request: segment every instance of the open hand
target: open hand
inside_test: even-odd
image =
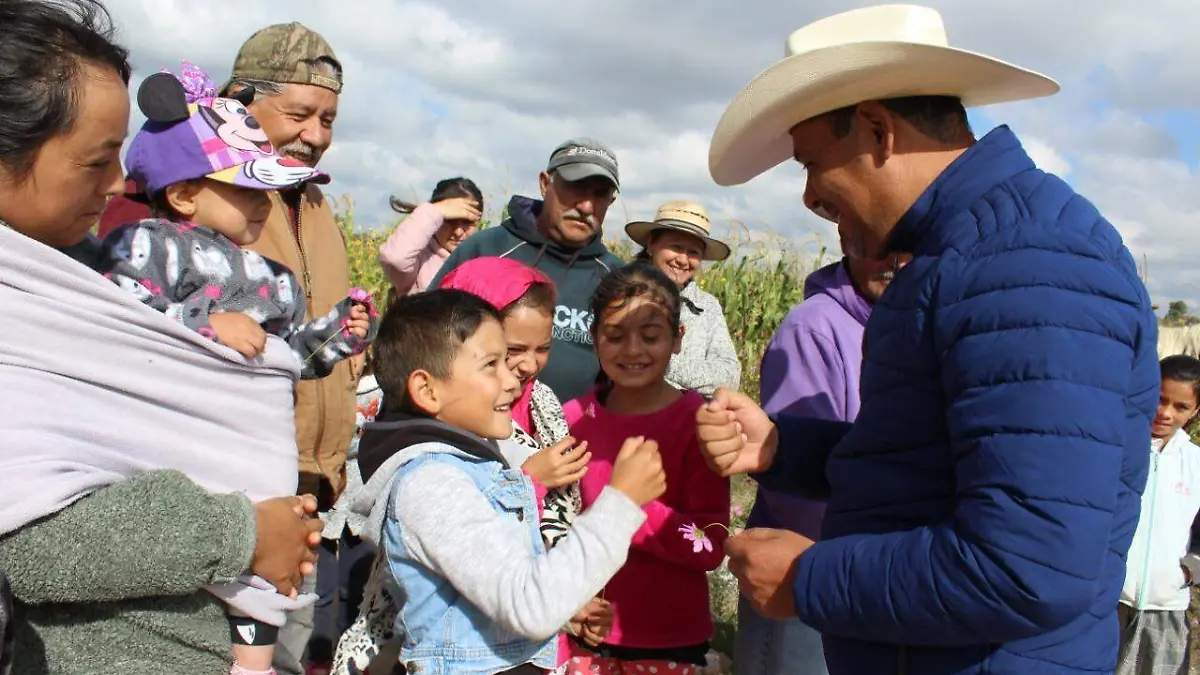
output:
[[[587,449],[587,441],[585,441],[574,447],[575,439],[568,436],[549,448],[545,448],[528,458],[522,466],[523,470],[541,485],[553,489],[577,482],[587,473],[587,465],[592,455]]]
[[[444,220],[464,220],[479,223],[482,214],[477,203],[473,199],[461,197],[442,200],[434,203],[442,213]]]
[[[231,348],[248,358],[252,358],[259,355],[265,350],[267,334],[260,324],[243,312],[222,312],[208,315],[209,323],[216,334],[216,338],[218,342]]]
[[[699,444],[706,461],[715,472],[724,477],[745,473],[753,473],[767,470],[773,461],[777,447],[776,428],[764,411],[746,395],[721,387],[715,393],[713,399],[699,409],[696,416]]]
[[[794,586],[796,566],[801,555],[814,544],[811,540],[799,534],[786,530],[755,528],[730,537],[725,544],[725,552],[729,556],[728,569],[737,578],[741,593],[750,600],[757,613],[766,618],[783,619],[795,617]]]

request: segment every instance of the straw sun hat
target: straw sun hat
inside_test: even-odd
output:
[[[710,236],[710,222],[705,208],[698,203],[687,201],[671,201],[662,205],[658,210],[653,221],[635,221],[626,225],[625,230],[630,239],[644,248],[647,247],[652,233],[659,230],[670,230],[682,232],[694,236],[705,243],[703,260],[710,261],[722,260],[728,257],[731,251],[728,245]]]
[[[1046,76],[986,55],[950,46],[939,12],[925,7],[898,4],[863,8],[827,17],[794,31],[786,41],[785,58],[759,74],[730,103],[716,127],[710,144],[709,165],[712,178],[719,185],[739,185],[793,157],[790,130],[797,124],[829,112],[866,101],[913,96],[956,96],[967,108],[1047,96],[1059,91],[1058,83]]]

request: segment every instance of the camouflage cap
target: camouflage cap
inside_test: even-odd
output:
[[[255,32],[242,46],[235,59],[230,80],[221,89],[225,90],[232,81],[239,78],[259,79],[282,84],[294,83],[321,86],[339,94],[342,88],[341,65],[329,43],[318,33],[297,22],[272,25]],[[314,64],[321,58],[332,60],[337,66],[336,77],[331,77],[315,69]]]

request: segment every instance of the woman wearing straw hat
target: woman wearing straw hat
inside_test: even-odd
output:
[[[682,314],[684,335],[680,352],[672,357],[666,379],[677,388],[695,390],[709,398],[719,386],[738,389],[742,369],[719,301],[693,283],[702,261],[717,261],[726,259],[730,254],[730,246],[711,237],[709,219],[704,207],[694,202],[684,201],[670,201],[659,208],[653,221],[630,222],[625,228],[628,236],[643,248],[638,257],[650,261],[679,286],[683,301]]]

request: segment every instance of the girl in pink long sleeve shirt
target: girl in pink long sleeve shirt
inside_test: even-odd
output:
[[[679,288],[662,273],[648,263],[635,263],[611,272],[597,287],[592,302],[594,344],[606,381],[589,394],[566,404],[565,412],[573,438],[586,442],[593,456],[579,485],[585,508],[594,501],[610,476],[617,453],[626,438],[640,436],[657,441],[668,483],[664,496],[644,506],[648,519],[634,536],[627,562],[606,587],[603,597],[612,604],[612,630],[600,646],[590,646],[573,638],[566,673],[596,675],[628,673],[690,674],[704,664],[713,630],[706,573],[720,566],[729,519],[730,485],[708,468],[700,452],[695,430],[695,415],[705,400],[695,391],[680,392],[664,379],[673,353],[678,353],[682,337]]]
[[[461,242],[477,231],[483,208],[483,198],[479,189],[471,180],[459,177],[440,181],[435,187],[429,203],[416,206],[392,197],[390,201],[393,209],[399,213],[410,214],[396,227],[380,249],[379,261],[399,297],[426,290],[446,259]]]

